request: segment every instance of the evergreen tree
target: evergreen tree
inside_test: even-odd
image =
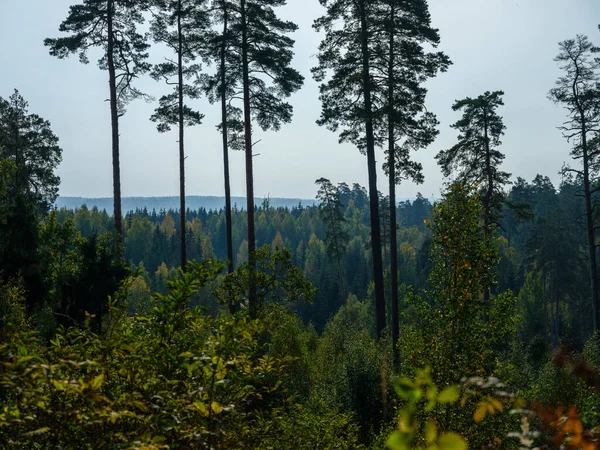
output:
[[[159,105],[151,119],[158,124],[158,132],[170,131],[172,125],[177,125],[179,133],[180,206],[180,230],[186,230],[185,175],[185,150],[184,145],[185,127],[201,125],[204,115],[185,104],[184,98],[199,99],[201,92],[199,85],[201,67],[196,61],[204,41],[204,33],[209,24],[205,1],[187,0],[156,0],[157,8],[151,28],[154,41],[166,44],[176,55],[176,61],[169,60],[154,67],[151,76],[158,80],[162,78],[169,85],[174,85],[173,92],[160,98]],[[187,259],[186,232],[180,232],[181,267],[185,269]],[[184,82],[191,79],[195,82],[191,84]]]
[[[9,99],[0,98],[0,160],[10,160],[14,162],[16,172],[13,187],[13,195],[20,194],[25,195],[38,204],[39,212],[46,213],[52,207],[58,195],[58,187],[61,179],[54,173],[62,158],[62,150],[59,146],[57,137],[50,128],[50,123],[37,115],[28,113],[28,104],[16,89]]]
[[[555,103],[562,105],[567,112],[568,119],[560,128],[564,136],[573,146],[571,153],[572,159],[581,161],[581,169],[563,167],[563,174],[572,173],[582,185],[585,204],[585,210],[590,282],[594,330],[600,330],[600,290],[596,251],[597,247],[595,218],[597,210],[593,197],[598,179],[600,146],[600,59],[594,55],[599,51],[586,36],[579,35],[574,39],[565,40],[559,44],[560,51],[555,59],[564,73],[557,81],[555,87],[549,91],[549,98]]]
[[[221,108],[221,122],[218,126],[222,136],[225,199],[226,237],[228,268],[228,273],[233,273],[234,269],[232,215],[229,158],[229,150],[244,150],[242,113],[241,109],[231,104],[232,100],[239,94],[241,79],[241,61],[239,52],[235,52],[235,43],[240,40],[234,36],[230,26],[231,18],[236,16],[236,3],[230,0],[213,0],[213,22],[222,24],[221,32],[214,31],[209,35],[205,58],[211,61],[218,59],[219,63],[218,73],[206,78],[205,90],[211,103],[219,101]]]
[[[45,293],[43,288],[38,250],[39,245],[38,225],[56,200],[60,180],[55,171],[62,158],[62,150],[58,144],[58,139],[50,128],[50,123],[37,115],[28,113],[28,104],[16,89],[12,96],[6,100],[0,97],[0,282],[20,278],[26,290],[27,305],[30,309],[43,301]]]
[[[50,48],[50,54],[61,59],[77,52],[82,63],[88,63],[87,53],[90,48],[101,47],[102,55],[98,62],[100,69],[108,71],[109,84],[112,142],[113,188],[114,204],[114,220],[117,236],[116,243],[117,253],[122,256],[123,232],[121,198],[119,127],[119,119],[125,112],[125,105],[133,99],[141,97],[149,98],[133,85],[134,80],[150,70],[150,66],[147,62],[149,44],[145,35],[138,33],[137,26],[144,22],[143,8],[146,4],[146,0],[84,0],[81,4],[71,6],[67,18],[60,24],[59,31],[70,34],[66,37],[45,40],[44,44]]]
[[[499,167],[506,156],[497,149],[501,145],[500,138],[504,133],[505,127],[501,117],[496,113],[497,108],[503,105],[502,97],[503,91],[485,92],[476,98],[467,98],[455,102],[452,108],[456,111],[463,111],[463,117],[451,126],[459,131],[458,143],[449,149],[440,151],[436,157],[443,173],[447,177],[456,172],[458,181],[480,187],[484,221],[484,229],[489,233],[496,222],[499,210],[503,201],[503,190],[511,174],[501,171]]]
[[[340,295],[343,303],[347,295],[345,287],[342,265],[342,259],[345,254],[349,239],[349,236],[345,228],[345,224],[346,220],[341,211],[341,204],[339,190],[327,179],[321,178],[315,181],[319,188],[316,199],[320,201],[319,208],[319,215],[326,229],[325,243],[328,257],[337,261]]]
[[[375,27],[385,37],[375,42],[373,73],[377,80],[375,100],[376,109],[384,113],[383,120],[375,120],[375,134],[377,145],[387,148],[387,160],[384,166],[388,176],[389,184],[390,262],[391,269],[392,339],[395,354],[399,334],[398,297],[398,245],[396,233],[396,186],[405,180],[423,183],[422,165],[411,160],[410,151],[429,146],[438,134],[436,127],[438,123],[434,115],[425,109],[426,88],[422,85],[439,71],[445,71],[450,63],[449,58],[441,52],[434,53],[425,51],[424,46],[436,48],[440,40],[438,29],[431,28],[431,19],[426,0],[383,0],[380,8],[376,10]]]
[[[291,122],[293,107],[284,100],[303,85],[303,76],[291,66],[294,41],[287,35],[297,30],[297,25],[292,22],[282,20],[276,16],[275,8],[286,5],[286,0],[240,0],[231,10],[225,5],[229,27],[222,44],[228,50],[227,54],[238,54],[238,58],[226,59],[225,65],[231,64],[225,76],[227,89],[237,85],[230,80],[240,80],[241,91],[233,97],[241,97],[242,103],[246,176],[247,217],[248,229],[248,264],[251,273],[256,267],[254,253],[256,249],[253,161],[252,119],[264,130],[279,130],[282,124]],[[251,316],[255,317],[258,311],[256,288],[255,283],[249,282],[249,307]],[[227,120],[223,120],[222,127],[228,125],[231,114],[228,114]],[[224,137],[229,133],[223,130]],[[227,91],[224,85],[221,91]]]
[[[358,146],[360,150],[366,153],[368,166],[371,233],[375,294],[377,333],[380,337],[385,325],[385,308],[382,251],[375,154],[374,115],[373,100],[375,85],[372,77],[373,65],[373,46],[369,39],[374,39],[372,19],[378,3],[365,0],[319,0],[321,5],[327,9],[326,14],[315,21],[313,27],[318,31],[325,32],[325,36],[319,47],[318,66],[313,69],[313,77],[320,83],[320,98],[322,105],[321,116],[317,123],[335,132],[342,128],[340,135],[340,142],[350,142]]]

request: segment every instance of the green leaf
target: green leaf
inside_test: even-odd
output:
[[[104,379],[104,374],[102,373],[97,376],[91,381],[91,388],[96,390],[100,388],[102,386]]]
[[[440,450],[467,450],[468,446],[463,437],[456,433],[452,432],[448,432],[440,436],[437,442],[437,444]]]
[[[392,450],[410,450],[410,437],[405,433],[398,431],[394,431],[389,437],[386,442],[387,447]]]
[[[425,430],[425,436],[426,440],[429,444],[434,443],[437,437],[437,428],[434,420],[432,419],[428,419],[430,420],[426,423]]]
[[[422,396],[422,391],[417,386],[414,382],[409,379],[405,378],[396,378],[394,381],[394,387],[398,395],[404,400],[412,402],[416,402],[420,400]]]
[[[443,403],[453,403],[457,401],[459,397],[460,393],[458,386],[448,386],[440,392],[437,398],[438,402]]]

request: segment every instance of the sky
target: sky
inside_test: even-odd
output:
[[[450,109],[455,100],[479,95],[486,91],[503,90],[505,105],[498,110],[507,128],[501,149],[507,155],[502,169],[531,181],[538,173],[549,176],[556,185],[560,184],[559,169],[569,158],[569,146],[556,128],[565,120],[564,111],[546,98],[560,72],[553,59],[558,52],[558,42],[583,33],[600,46],[600,0],[429,0],[433,26],[440,30],[442,50],[454,61],[449,71],[429,82],[428,109],[436,114],[440,123],[440,136],[431,146],[416,153],[414,158],[423,164],[425,181],[421,186],[407,182],[396,189],[399,198],[413,198],[419,191],[427,198],[438,198],[444,181],[434,158],[438,151],[453,146],[457,132],[449,127],[461,114]],[[44,38],[61,36],[57,29],[75,0],[0,0],[0,97],[8,98],[16,87],[29,103],[31,111],[50,121],[63,149],[63,160],[57,171],[61,179],[60,196],[112,197],[111,140],[107,74],[96,67],[97,55],[92,52],[89,65],[82,65],[75,56],[62,61],[51,57],[43,43]],[[261,140],[255,148],[255,197],[315,198],[315,180],[322,177],[338,182],[367,184],[367,159],[352,145],[338,143],[337,135],[315,124],[322,108],[318,99],[318,84],[310,77],[310,68],[316,65],[316,53],[321,36],[312,29],[312,22],[324,12],[317,0],[288,0],[288,5],[280,9],[281,17],[295,21],[300,28],[293,36],[296,42],[293,66],[306,77],[304,88],[289,99],[295,110],[293,121],[278,132],[261,133],[255,128],[255,140]],[[160,135],[149,118],[157,104],[140,101],[131,104],[120,123],[122,196],[178,196],[178,152],[176,130]],[[224,195],[221,137],[215,126],[220,120],[220,107],[200,100],[196,105],[206,116],[203,125],[186,130],[186,188],[189,195]],[[244,159],[242,151],[230,155],[232,195],[245,196]],[[157,98],[166,91],[166,86],[145,77],[137,82],[138,87]],[[381,170],[383,152],[377,151],[378,190],[387,192],[387,183]],[[153,60],[158,63],[163,56],[153,51]]]

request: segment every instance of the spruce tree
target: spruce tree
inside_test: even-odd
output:
[[[342,259],[345,255],[348,243],[350,239],[345,227],[346,218],[343,215],[339,189],[332,184],[329,179],[321,178],[315,181],[319,188],[316,198],[320,201],[318,209],[320,218],[325,226],[326,230],[325,243],[328,257],[335,260],[337,264],[340,295],[343,304],[346,298],[346,293],[342,265]]]
[[[100,69],[108,71],[112,138],[113,191],[114,200],[114,217],[117,253],[122,257],[123,232],[121,202],[119,119],[125,112],[125,107],[128,102],[136,98],[143,97],[147,98],[141,91],[133,86],[134,80],[151,68],[147,61],[149,45],[145,35],[138,31],[138,25],[144,22],[143,8],[147,5],[147,0],[83,0],[81,4],[71,6],[67,18],[60,24],[59,31],[70,34],[66,37],[45,39],[44,44],[49,47],[50,54],[62,59],[72,54],[78,54],[80,62],[85,64],[89,63],[87,51],[98,46],[102,51],[102,55],[98,62]]]
[[[566,139],[572,144],[571,158],[581,161],[581,168],[563,167],[563,175],[575,175],[578,183],[582,184],[585,210],[591,294],[594,330],[600,330],[600,297],[596,249],[596,221],[597,207],[593,198],[597,189],[599,170],[600,136],[600,59],[596,55],[599,51],[586,36],[579,35],[574,39],[565,40],[559,44],[560,51],[555,59],[564,73],[557,81],[555,87],[549,91],[549,99],[565,108],[568,120],[559,128]]]
[[[164,79],[167,84],[173,86],[173,92],[160,98],[158,107],[150,119],[157,123],[158,132],[169,132],[172,125],[177,125],[179,138],[180,202],[180,245],[181,266],[184,270],[187,264],[185,181],[185,149],[184,145],[185,127],[201,125],[204,115],[185,104],[185,98],[198,99],[201,94],[200,82],[201,76],[201,67],[196,61],[205,42],[205,31],[210,23],[205,1],[189,0],[155,0],[157,8],[151,28],[152,35],[155,41],[163,43],[176,54],[176,60],[170,60],[154,66],[151,75],[157,80]]]

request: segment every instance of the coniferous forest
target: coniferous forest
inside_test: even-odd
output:
[[[63,150],[50,122],[33,112],[19,90],[0,90],[0,448],[15,449],[510,449],[592,449],[600,447],[600,234],[600,35],[568,37],[556,44],[554,60],[562,75],[547,87],[548,107],[562,109],[564,122],[547,124],[549,130],[558,126],[571,151],[555,185],[547,172],[528,180],[505,172],[502,140],[505,132],[503,85],[447,105],[454,115],[455,144],[429,152],[446,178],[438,199],[398,200],[406,183],[424,183],[423,165],[414,158],[415,151],[433,149],[441,124],[427,106],[427,82],[452,68],[452,56],[438,49],[443,37],[433,25],[427,0],[319,0],[322,15],[313,24],[320,37],[311,74],[294,68],[295,22],[280,18],[286,0],[80,0],[66,11],[54,34],[40,43],[53,57],[95,64],[106,76],[114,209],[56,208]],[[368,184],[329,181],[327,172],[314,182],[315,203],[288,208],[255,202],[256,131],[276,133],[294,120],[290,96],[301,90],[307,76],[319,83],[319,124],[364,155]],[[152,120],[159,133],[177,133],[171,155],[178,163],[179,209],[123,210],[121,193],[122,119],[133,101],[154,102]],[[219,119],[223,165],[224,206],[217,209],[191,209],[186,203],[188,129],[205,126],[205,112],[194,106],[207,98]],[[233,151],[244,154],[246,205],[232,204],[230,158]],[[139,86],[143,78],[153,78],[165,91],[154,99]],[[157,62],[150,53],[159,44],[171,54]]]

